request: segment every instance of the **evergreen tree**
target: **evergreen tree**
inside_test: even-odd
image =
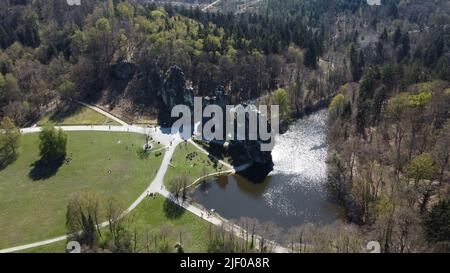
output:
[[[424,223],[425,233],[428,241],[436,243],[437,242],[446,241],[450,241],[450,199],[446,199],[448,200],[443,200],[433,206],[431,210],[425,218]]]

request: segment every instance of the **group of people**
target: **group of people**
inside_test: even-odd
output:
[[[206,214],[207,218],[210,218],[215,211],[214,209],[209,210],[211,211],[206,211]],[[202,213],[201,211],[201,215],[200,215],[203,220],[204,215],[203,211]]]

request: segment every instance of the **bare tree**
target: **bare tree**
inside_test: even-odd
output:
[[[131,235],[127,229],[124,222],[126,220],[121,217],[124,210],[115,199],[112,198],[108,200],[106,211],[107,216],[109,225],[109,230],[114,243],[115,251],[120,252],[129,252],[132,250]],[[136,233],[134,233],[135,240],[136,242]]]
[[[83,195],[77,194],[73,195],[70,200],[67,208],[66,217],[66,224],[69,237],[74,239],[92,249],[96,247],[99,239],[102,235],[99,226],[98,217],[99,219],[99,199],[95,193],[88,193]]]
[[[439,179],[442,183],[444,181],[445,173],[448,170],[450,161],[450,122],[445,125],[445,126],[443,130],[437,140],[434,148],[432,153],[434,160],[437,164],[439,168]]]

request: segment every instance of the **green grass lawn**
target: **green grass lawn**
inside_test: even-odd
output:
[[[38,123],[39,127],[50,122],[54,124],[59,126],[70,125],[121,125],[113,120],[87,107],[79,105],[73,105],[56,111],[43,117]]]
[[[66,240],[62,241],[61,241],[47,245],[42,246],[33,248],[18,252],[19,253],[64,253],[66,252],[66,248],[67,242]]]
[[[136,134],[105,132],[68,132],[68,157],[72,158],[69,164],[64,164],[53,174],[48,172],[45,177],[37,175],[32,165],[39,159],[38,152],[38,134],[25,135],[21,137],[17,160],[0,172],[0,248],[6,248],[61,236],[66,233],[65,222],[66,208],[71,195],[78,192],[95,191],[103,200],[113,196],[125,207],[129,206],[150,184],[160,166],[163,155],[158,157],[151,153],[147,158],[138,155],[137,150],[145,143],[145,136]],[[161,148],[157,144],[154,149]]]
[[[185,210],[162,197],[158,195],[155,199],[151,198],[146,199],[127,217],[128,229],[137,234],[137,252],[154,252],[153,246],[155,237],[160,238],[161,234],[164,234],[171,251],[176,252],[174,247],[180,240],[180,232],[181,234],[181,241],[185,252],[194,253],[202,253],[207,252],[207,247],[210,230],[213,226],[208,222]],[[23,253],[64,253],[66,248],[67,241],[62,241],[48,245],[34,248],[23,251]],[[149,241],[149,250],[147,247],[147,238]]]
[[[210,229],[212,224],[204,220],[189,212],[161,196],[154,198],[148,198],[135,209],[128,217],[131,223],[130,230],[136,230],[138,235],[138,252],[147,252],[146,246],[148,237],[150,242],[152,237],[164,234],[167,236],[167,241],[171,251],[175,251],[174,247],[180,240],[181,233],[181,241],[185,252],[193,253],[206,252]],[[154,251],[150,248],[150,252]]]
[[[228,164],[233,165],[234,165],[234,162],[232,158],[227,154],[226,153],[225,148],[215,145],[210,144],[209,142],[203,141],[196,141],[196,143],[202,147],[204,149],[217,158]]]
[[[180,143],[177,147],[174,153],[171,164],[165,176],[164,181],[165,186],[169,186],[168,185],[172,179],[183,174],[189,175],[193,183],[197,179],[207,174],[213,173],[225,170],[227,169],[219,163],[214,163],[208,156],[198,149],[193,145],[189,143]]]

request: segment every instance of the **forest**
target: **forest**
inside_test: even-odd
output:
[[[2,75],[2,96],[0,100],[0,115],[11,117],[18,125],[30,124],[45,112],[64,102],[76,100],[95,101],[106,104],[112,108],[117,107],[128,114],[137,112],[154,113],[161,107],[157,96],[167,71],[173,65],[179,65],[192,83],[196,94],[205,96],[213,93],[218,86],[224,86],[234,102],[256,98],[280,86],[284,74],[283,67],[293,58],[306,70],[315,68],[319,56],[322,52],[320,31],[312,31],[301,25],[293,34],[286,30],[301,20],[297,17],[285,18],[274,16],[248,15],[241,18],[216,14],[204,15],[198,10],[168,6],[164,8],[153,5],[142,5],[113,1],[90,1],[79,8],[66,5],[60,1],[6,1],[7,8],[1,10],[0,64]],[[134,74],[121,71],[123,64],[132,65]],[[279,33],[279,27],[284,28],[287,32]],[[303,50],[306,57],[302,60]],[[286,52],[289,46],[291,53]]]

